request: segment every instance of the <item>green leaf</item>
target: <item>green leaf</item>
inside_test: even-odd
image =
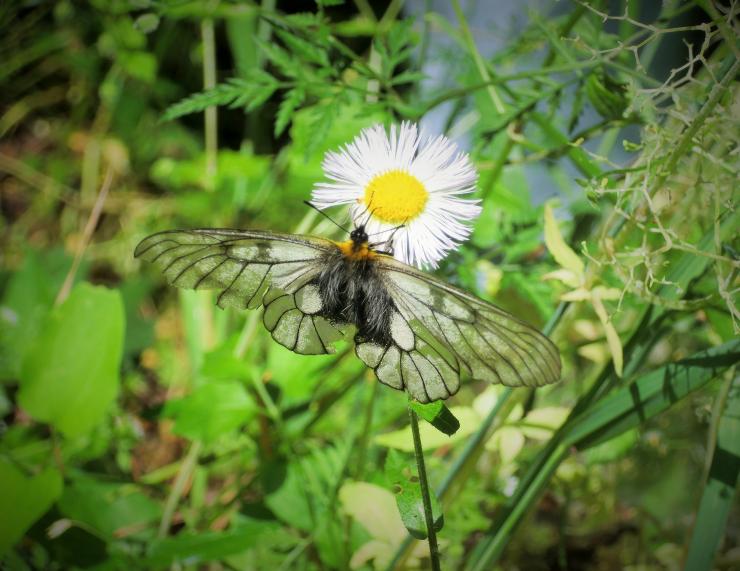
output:
[[[717,376],[722,370],[740,361],[740,338],[698,353],[689,358],[663,366],[643,376],[633,383],[601,400],[573,421],[565,442],[583,449],[605,442],[629,429],[638,427],[648,419],[664,411],[686,395],[702,386]]]
[[[307,41],[297,36],[276,27],[275,32],[283,42],[296,56],[300,56],[305,60],[323,67],[329,67],[330,63],[326,51]]]
[[[321,146],[327,137],[336,118],[341,114],[340,109],[342,105],[340,96],[333,99],[323,104],[317,105],[311,108],[311,119],[310,128],[312,135],[307,144],[305,155],[306,160]]]
[[[193,94],[170,106],[162,116],[162,121],[169,121],[188,114],[202,111],[211,106],[229,106],[230,108],[243,107],[248,110],[252,110],[262,105],[280,85],[270,74],[256,69],[251,71],[249,80],[233,78],[208,90]]]
[[[192,440],[201,440],[205,442],[213,442],[219,437],[230,432],[249,421],[256,410],[254,403],[240,382],[234,381],[207,382],[182,399],[168,402],[165,407],[164,414],[175,419],[173,432]]]
[[[629,102],[626,95],[627,91],[626,84],[616,81],[601,68],[598,68],[588,75],[584,85],[584,91],[589,101],[599,114],[606,119],[621,119],[628,106]]]
[[[452,444],[475,432],[481,421],[480,417],[471,407],[453,407],[450,413],[459,421],[460,427],[451,437],[429,424],[421,424],[419,428],[424,447],[429,450]],[[414,446],[410,426],[399,430],[378,435],[373,439],[376,444],[403,451],[414,451]]]
[[[131,77],[142,81],[146,83],[152,83],[155,81],[157,72],[157,60],[155,56],[145,51],[123,51],[119,52],[117,59],[124,71]]]
[[[239,340],[239,334],[235,334],[215,349],[205,353],[200,371],[200,377],[208,381],[246,381],[251,379],[252,367],[249,362],[236,356],[235,351],[235,347]]]
[[[80,436],[92,430],[102,419],[116,396],[119,386],[119,373],[124,337],[124,308],[119,292],[81,282],[76,286],[67,300],[49,314],[38,338],[24,359],[18,401],[21,406],[36,420],[48,422],[70,437]]]
[[[421,417],[441,432],[449,436],[453,435],[460,428],[460,422],[446,406],[443,401],[436,401],[432,403],[426,404],[419,403],[415,401],[411,401],[408,406]]]
[[[709,570],[714,567],[713,562],[724,535],[728,517],[734,506],[737,487],[740,477],[740,376],[735,376],[729,388],[727,403],[720,419],[716,443],[713,453],[708,477],[699,506],[686,560],[685,569],[698,570]]]
[[[622,457],[630,451],[639,440],[639,433],[637,428],[628,430],[621,434],[607,441],[592,447],[585,451],[584,458],[589,465],[599,464],[612,462]]]
[[[417,83],[422,81],[426,78],[426,74],[416,71],[405,71],[393,77],[391,81],[390,80],[390,85],[401,85],[409,83]]]
[[[286,93],[279,107],[275,122],[274,132],[275,136],[280,136],[290,122],[296,109],[298,108],[305,98],[305,93],[303,89],[296,87]]]
[[[110,539],[127,535],[134,532],[140,532],[161,517],[161,510],[159,504],[150,498],[136,485],[100,481],[90,476],[80,473],[74,473],[70,476],[71,481],[64,491],[58,505],[63,515],[75,521],[84,523],[101,535]]]
[[[374,539],[390,545],[394,545],[400,542],[404,534],[404,526],[399,516],[394,495],[387,490],[375,484],[364,482],[349,482],[343,484],[339,492],[339,498],[343,507],[344,511],[360,523]]]
[[[357,568],[369,561],[374,561],[374,568],[386,568],[392,559],[394,553],[407,534],[398,512],[397,506],[393,494],[389,491],[375,484],[364,482],[346,482],[340,489],[338,494],[343,510],[366,530],[371,539],[356,550],[352,557],[351,568]]]
[[[174,537],[155,541],[144,559],[144,568],[152,568],[169,567],[177,563],[185,563],[192,565],[218,560],[247,550],[257,545],[272,533],[276,532],[277,526],[272,522],[267,522],[250,520],[238,522],[227,530],[219,532],[181,533]]]
[[[545,136],[558,146],[568,147],[567,155],[575,167],[583,174],[589,178],[593,178],[600,177],[602,172],[597,163],[581,148],[570,144],[570,139],[555,126],[549,117],[537,111],[533,111],[529,115],[532,119],[542,130]]]
[[[390,450],[386,459],[385,470],[386,480],[393,490],[401,519],[404,525],[411,535],[418,539],[425,539],[427,535],[423,501],[418,476],[414,469],[414,460],[394,450]],[[444,524],[444,519],[441,506],[436,495],[430,490],[434,525],[436,531],[441,530]]]
[[[301,62],[290,54],[276,43],[266,42],[260,40],[256,41],[259,47],[270,61],[284,74],[289,77],[295,77],[299,75],[301,66]]]
[[[63,483],[61,474],[55,468],[48,468],[36,476],[26,476],[15,466],[5,458],[0,458],[0,555],[2,555],[20,539],[31,525],[47,511],[62,493]]]
[[[61,252],[55,251],[40,253],[32,250],[27,252],[20,267],[10,278],[5,289],[0,308],[0,378],[19,378],[25,353],[33,344],[39,335],[68,269],[70,261]]]

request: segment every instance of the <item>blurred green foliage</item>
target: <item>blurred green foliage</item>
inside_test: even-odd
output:
[[[466,144],[480,172],[479,195],[484,209],[470,241],[445,261],[439,275],[547,329],[563,354],[563,382],[534,392],[467,382],[440,416],[418,407],[435,512],[443,569],[677,569],[734,569],[738,564],[738,361],[738,77],[737,6],[697,2],[559,2],[527,14],[516,33],[503,21],[493,30],[474,4],[453,0],[450,10],[433,12],[430,2],[282,2],[94,1],[7,2],[0,9],[0,231],[3,237],[0,300],[0,555],[7,569],[412,569],[429,567],[424,521],[405,396],[377,384],[346,345],[330,357],[301,357],[277,345],[261,329],[259,312],[220,311],[209,292],[176,292],[131,256],[138,240],[160,229],[207,226],[280,230],[338,237],[337,229],[302,204],[322,176],[321,158],[376,122],[420,121]],[[499,49],[481,49],[492,37],[504,38]]]

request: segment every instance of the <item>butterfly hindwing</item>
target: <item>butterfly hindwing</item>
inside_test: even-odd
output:
[[[418,341],[423,340],[427,353],[433,356],[431,360],[442,370],[458,373],[462,370],[475,379],[493,381],[509,386],[539,386],[557,381],[560,376],[560,361],[557,349],[547,337],[504,311],[467,293],[419,271],[388,258],[383,258],[377,264],[396,306]],[[449,383],[447,391],[457,391],[458,383]],[[441,391],[440,387],[425,387],[428,392]]]
[[[265,304],[264,324],[276,341],[299,354],[320,354],[333,352],[332,344],[342,337],[342,330],[317,314],[321,311],[321,299],[315,286],[307,285],[321,270],[320,260],[328,248],[335,248],[331,242],[315,238],[264,232],[217,229],[199,229],[161,232],[144,239],[136,249],[135,255],[158,265],[171,284],[182,288],[220,290],[216,301],[220,307],[230,306],[242,309],[253,309]]]
[[[322,309],[322,301],[315,284],[308,283],[300,288],[294,293],[289,293],[277,288],[270,289],[264,298],[265,311],[263,317],[263,323],[275,341],[294,352],[306,355],[334,353],[333,344],[343,338],[344,332],[341,326],[333,324],[319,314]]]
[[[447,352],[436,347],[414,332],[411,326],[401,313],[394,311],[390,321],[392,343],[384,346],[374,342],[356,340],[356,354],[367,366],[373,369],[379,381],[398,390],[406,390],[415,400],[424,403],[447,398],[456,393],[459,387],[460,373],[447,359]]]

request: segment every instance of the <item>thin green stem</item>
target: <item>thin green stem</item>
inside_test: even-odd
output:
[[[377,19],[371,6],[367,0],[352,0],[361,16],[372,22],[377,22]]]
[[[460,5],[459,0],[452,0],[452,5],[459,22],[461,31],[467,48],[474,60],[477,69],[484,82],[490,82],[486,89],[498,113],[502,115],[505,111],[505,107],[493,84],[490,84],[492,77],[485,62],[479,52],[475,44],[474,38],[468,24],[465,16]]]
[[[453,484],[463,485],[465,478],[458,482],[458,478],[467,474],[466,467],[471,466],[479,456],[484,444],[501,425],[509,415],[516,402],[512,397],[515,391],[506,387],[499,396],[496,404],[483,421],[478,429],[467,442],[465,447],[450,469],[437,490],[437,495],[441,500],[446,497]],[[400,545],[385,571],[394,571],[407,556],[414,540],[409,534]],[[542,329],[543,334],[550,335],[563,317],[570,303],[561,303],[557,308],[546,325]]]
[[[375,379],[371,379],[371,393],[366,406],[365,415],[357,443],[357,455],[354,473],[355,480],[361,481],[364,473],[368,444],[368,440],[370,436],[375,407],[380,384]]]
[[[218,133],[217,105],[206,108],[204,113],[206,168],[208,187],[211,191],[214,182],[217,169]],[[203,49],[203,80],[204,90],[214,89],[216,85],[216,64],[214,23],[212,19],[204,19],[201,24],[201,34]]]
[[[427,477],[420,434],[417,414],[410,408],[408,409],[410,420],[418,471],[419,481],[424,509],[425,523],[427,530],[430,555],[432,570],[437,571],[441,570],[439,556],[439,552],[433,515],[430,492]]]
[[[193,472],[197,463],[198,457],[202,448],[202,442],[198,440],[192,442],[191,446],[182,464],[165,503],[163,513],[158,532],[158,537],[162,538],[167,536],[175,511],[184,491],[185,487]]]

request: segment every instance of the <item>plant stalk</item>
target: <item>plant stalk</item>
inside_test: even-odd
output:
[[[213,190],[217,168],[218,134],[217,106],[211,106],[205,109],[205,144],[207,189]],[[214,89],[216,82],[216,66],[215,43],[214,22],[211,18],[203,20],[201,24],[201,33],[203,49],[203,84],[204,90]]]
[[[410,419],[419,479],[423,503],[425,520],[427,530],[431,564],[432,571],[440,571],[439,553],[432,509],[431,499],[424,459],[417,414],[410,408],[408,410]]]

